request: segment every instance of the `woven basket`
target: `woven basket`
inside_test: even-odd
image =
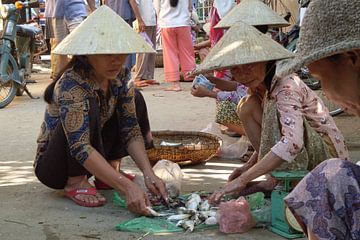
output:
[[[149,159],[152,164],[155,164],[158,160],[165,159],[182,165],[195,164],[207,161],[214,156],[221,145],[222,142],[220,138],[214,135],[208,133],[187,131],[152,131],[154,142],[154,148],[150,149],[147,151]],[[160,144],[165,142],[172,144],[177,146],[164,146]]]

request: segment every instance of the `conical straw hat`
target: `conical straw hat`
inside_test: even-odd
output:
[[[148,43],[146,43],[140,35],[133,30],[123,19],[107,6],[103,5],[95,11],[87,18],[56,47],[53,52],[60,55],[82,55],[105,54],[119,54],[142,53],[153,53],[155,52]]]
[[[228,28],[232,26],[236,23],[240,21],[244,22],[252,26],[266,25],[270,27],[282,27],[290,25],[285,19],[281,17],[269,7],[260,0],[242,0],[240,4],[235,7],[226,15],[220,21],[214,28]]]
[[[261,33],[255,28],[240,21],[230,28],[215,46],[211,50],[202,63],[196,69],[193,74],[203,73],[209,71],[235,67],[235,66],[252,63],[283,59],[293,57],[293,53],[289,51],[266,35]]]

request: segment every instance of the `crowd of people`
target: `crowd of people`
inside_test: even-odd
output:
[[[81,206],[94,207],[105,205],[106,199],[96,190],[113,188],[125,195],[128,209],[136,214],[149,215],[149,200],[144,191],[131,180],[132,176],[119,170],[121,158],[130,155],[144,175],[146,187],[155,195],[169,202],[164,183],[154,174],[145,151],[153,145],[145,100],[136,87],[157,84],[154,75],[156,25],[161,28],[165,81],[172,85],[164,90],[180,91],[180,74],[187,81],[192,81],[193,77],[202,73],[214,84],[217,90],[210,90],[200,85],[194,85],[190,93],[197,97],[211,97],[217,100],[216,121],[238,134],[247,136],[255,151],[244,166],[233,171],[224,187],[214,191],[208,200],[213,204],[219,203],[225,194],[245,195],[256,191],[271,192],[278,183],[270,174],[275,170],[293,171],[305,170],[310,172],[284,200],[309,239],[360,239],[360,167],[350,161],[344,138],[321,100],[295,73],[300,67],[308,66],[311,74],[319,79],[328,97],[349,112],[360,117],[360,2],[343,0],[334,1],[312,0],[302,22],[300,37],[296,54],[292,53],[266,35],[268,29],[279,24],[279,19],[275,17],[262,21],[261,15],[276,16],[274,12],[259,0],[242,0],[238,6],[233,0],[214,1],[209,20],[208,40],[194,47],[191,35],[191,17],[194,7],[191,0],[132,0],[126,1],[104,0],[104,5],[95,11],[95,1],[88,0],[88,9],[83,1],[46,0],[47,36],[52,39],[52,54],[56,55],[52,75],[53,81],[45,91],[46,111],[39,138],[35,164],[35,174],[42,183],[51,188],[64,189],[66,196]],[[260,12],[238,15],[239,20],[228,29],[215,27],[235,7],[239,12],[244,2],[249,8]],[[195,66],[194,49],[206,49],[201,65]],[[135,81],[130,81],[130,73],[136,53]],[[257,182],[251,181],[262,175],[266,175],[266,181]],[[95,188],[88,181],[89,176],[95,176]],[[138,33],[131,28],[136,18]],[[252,15],[257,17],[255,21],[248,19]]]

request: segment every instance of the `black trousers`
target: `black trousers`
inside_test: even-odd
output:
[[[63,189],[67,182],[68,177],[71,177],[85,175],[92,176],[77,160],[70,156],[70,153],[67,140],[61,123],[59,123],[54,132],[44,154],[38,160],[35,166],[35,174],[39,181],[50,188],[59,189]],[[106,122],[102,130],[100,128],[100,109],[94,98],[90,102],[89,120],[90,118],[90,143],[107,161],[119,159],[128,155],[125,145],[120,134],[120,128],[119,117],[117,112]],[[152,138],[145,100],[140,92],[136,90],[135,94],[136,114],[142,135],[143,135],[146,148],[152,148]]]

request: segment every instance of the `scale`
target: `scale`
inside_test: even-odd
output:
[[[304,237],[302,229],[296,220],[292,213],[285,204],[284,199],[291,191],[293,187],[292,182],[301,180],[308,172],[306,171],[275,171],[270,174],[281,182],[279,185],[275,187],[271,194],[271,204],[272,208],[271,213],[271,225],[269,228],[271,231],[283,237],[290,239],[300,238]]]

